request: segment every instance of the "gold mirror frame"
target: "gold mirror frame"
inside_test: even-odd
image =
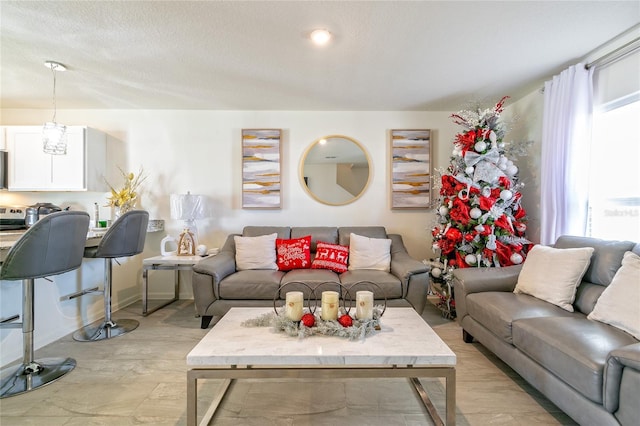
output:
[[[333,206],[340,206],[349,204],[355,201],[361,197],[369,186],[372,174],[371,169],[371,160],[368,153],[362,145],[356,140],[350,137],[343,135],[328,135],[317,139],[306,149],[301,158],[299,165],[299,179],[301,185],[307,193],[315,200],[323,204]],[[367,172],[366,180],[359,192],[352,197],[345,200],[327,199],[313,192],[309,185],[313,186],[312,180],[307,180],[308,175],[304,173],[310,154],[319,158],[318,151],[322,145],[324,139],[330,155],[324,157],[329,157],[336,156],[335,161],[326,161],[327,164],[335,164],[336,166],[345,165],[350,169],[355,164],[353,155],[359,150],[363,158],[356,158],[361,161],[356,164],[365,164],[360,160],[365,159]],[[348,142],[354,145],[346,150],[340,150],[337,144],[342,142]],[[357,167],[363,169],[365,167]],[[319,162],[313,164],[320,164]]]

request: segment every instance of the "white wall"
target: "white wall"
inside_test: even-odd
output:
[[[400,128],[432,128],[434,167],[447,167],[451,150],[451,142],[458,129],[449,118],[450,112],[345,112],[126,110],[58,110],[58,121],[68,125],[86,125],[107,133],[109,166],[135,172],[142,166],[148,176],[143,185],[141,207],[149,211],[152,218],[165,220],[166,231],[175,236],[181,231],[181,223],[170,219],[169,194],[189,192],[206,195],[213,203],[213,217],[198,222],[200,241],[210,247],[219,247],[230,232],[240,232],[245,225],[384,225],[389,232],[402,234],[410,254],[419,260],[430,256],[432,212],[423,210],[390,210],[389,130]],[[372,162],[370,186],[357,202],[344,206],[326,206],[312,199],[301,186],[298,175],[299,159],[309,145],[320,137],[329,134],[344,134],[358,140],[367,150]],[[63,287],[83,288],[98,285],[102,278],[102,263],[91,260],[79,272],[70,272],[50,283],[39,280],[36,284],[36,347],[40,347],[98,318],[102,311],[101,298],[88,296],[73,301],[59,302],[58,297],[70,291]],[[283,128],[282,165],[283,208],[279,210],[242,210],[241,205],[241,132],[243,128]],[[114,268],[114,310],[140,299],[142,258],[159,255],[162,233],[149,233],[144,253]],[[93,203],[106,204],[106,193],[16,193],[2,192],[0,204],[31,204],[45,201],[93,212]],[[48,110],[4,109],[1,116],[1,125],[35,125],[50,119]],[[0,362],[4,365],[20,356],[21,338],[19,330],[1,330],[2,352]],[[10,315],[20,303],[19,283],[1,283],[2,300],[0,317]],[[155,293],[170,291],[171,274],[155,272],[153,276],[154,290],[160,282],[163,288]],[[192,297],[191,286],[181,285],[181,298]],[[120,186],[120,179],[117,175],[108,179],[113,186]],[[102,218],[109,216],[109,208],[101,208]],[[4,311],[7,305],[14,306],[12,312]],[[189,284],[188,273],[182,275]]]
[[[510,123],[511,128],[505,136],[505,141],[531,141],[527,155],[519,158],[511,158],[519,168],[519,180],[526,185],[522,191],[522,204],[528,213],[527,238],[535,243],[540,243],[540,200],[541,196],[540,187],[541,140],[544,99],[543,94],[538,90],[509,105],[503,115],[505,122]]]
[[[190,191],[208,196],[214,205],[214,217],[198,223],[201,240],[209,246],[219,246],[229,232],[240,231],[246,224],[307,225],[383,224],[389,231],[402,233],[412,255],[419,258],[427,256],[431,214],[425,211],[389,210],[389,153],[388,130],[392,128],[433,128],[435,167],[448,164],[451,141],[457,129],[450,121],[448,112],[292,112],[270,111],[239,112],[140,110],[60,110],[57,119],[66,124],[84,124],[106,132],[112,164],[134,172],[142,165],[148,177],[143,186],[141,206],[150,211],[152,218],[164,218],[169,231],[175,235],[180,231],[180,223],[169,219],[169,193]],[[322,205],[308,196],[301,186],[298,177],[298,161],[307,146],[320,136],[331,133],[346,134],[355,138],[369,151],[373,164],[371,185],[364,196],[351,205],[338,207]],[[242,210],[241,205],[241,174],[240,129],[261,128],[283,128],[282,170],[283,208],[279,210]],[[48,193],[6,193],[9,201],[47,201],[85,205],[89,212],[94,201],[104,205],[106,194]],[[36,124],[45,119],[48,112],[36,110],[2,110],[2,125]],[[102,208],[102,216],[108,214],[108,209]]]

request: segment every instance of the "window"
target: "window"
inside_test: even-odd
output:
[[[592,137],[590,157],[589,202],[587,234],[596,238],[640,241],[640,75],[638,71],[640,67],[640,39],[627,44],[629,50],[608,62],[596,67],[593,74],[593,118]]]
[[[589,188],[589,212],[588,235],[599,238],[610,239],[640,241],[640,99],[639,93],[629,97],[602,105],[594,111],[591,156],[591,176]]]

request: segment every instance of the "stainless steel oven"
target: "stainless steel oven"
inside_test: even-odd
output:
[[[25,219],[26,215],[26,207],[22,206],[0,206],[0,231],[13,230],[21,230],[27,228]]]

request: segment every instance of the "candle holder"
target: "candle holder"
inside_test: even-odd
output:
[[[358,281],[354,283],[347,287],[348,286],[340,285],[344,288],[349,292],[350,292],[355,288],[362,286],[368,286],[370,285],[376,287],[383,296],[384,298],[384,303],[382,312],[380,313],[380,317],[382,317],[387,307],[387,298],[386,293],[381,287],[381,286],[371,281],[365,280],[361,280],[363,281]],[[350,307],[352,300],[350,297]],[[375,303],[375,297],[374,298]]]
[[[337,336],[354,340],[360,340],[380,330],[381,326],[380,319],[386,310],[387,304],[386,294],[380,286],[372,282],[363,280],[347,286],[335,281],[328,281],[317,284],[314,289],[306,283],[299,281],[293,281],[280,285],[274,296],[273,303],[274,313],[268,312],[257,317],[243,322],[242,326],[253,327],[273,326],[276,331],[281,332],[293,337],[302,338],[317,335]],[[308,307],[304,307],[304,291],[303,294],[303,314],[300,321],[293,320],[287,313],[287,306],[279,310],[278,301],[282,300],[283,289],[289,286],[295,286],[297,292],[301,287],[308,289],[307,302]],[[367,286],[369,292],[372,285],[377,288],[376,294],[384,296],[384,306],[374,305],[373,292],[371,292],[371,306],[366,306],[370,311],[361,318],[354,318],[349,314],[353,304],[352,292],[356,287]],[[316,312],[318,305],[318,293],[321,293],[321,288],[328,285],[333,286],[338,290],[338,319],[322,319]]]
[[[301,285],[305,287],[309,290],[309,294],[307,298],[307,305],[309,310],[311,314],[315,314],[315,311],[317,307],[317,301],[314,290],[307,284],[303,282],[299,281],[292,281],[287,283],[280,285],[274,296],[273,303],[273,307],[276,315],[280,315],[282,313],[286,314],[286,304],[284,310],[278,311],[277,301],[281,300],[279,296],[284,288],[291,285]],[[311,296],[315,297],[314,298],[314,303],[312,307],[311,300]],[[303,294],[303,311],[304,309],[304,292]],[[285,298],[286,301],[286,295]]]
[[[289,286],[302,286],[309,290],[308,297],[306,298],[308,311],[314,315],[318,307],[318,297],[317,292],[322,293],[321,288],[328,286],[337,286],[338,300],[338,310],[340,310],[340,304],[342,304],[342,308],[347,315],[350,315],[351,309],[355,307],[355,300],[352,296],[352,292],[356,288],[364,286],[372,286],[377,288],[378,292],[382,294],[384,298],[384,304],[379,317],[382,317],[387,307],[387,297],[385,292],[378,284],[366,280],[362,280],[347,286],[341,283],[333,281],[322,282],[314,288],[302,281],[293,281],[280,285],[273,298],[273,307],[276,315],[286,314],[286,308],[278,311],[278,301],[281,300],[282,290]]]

